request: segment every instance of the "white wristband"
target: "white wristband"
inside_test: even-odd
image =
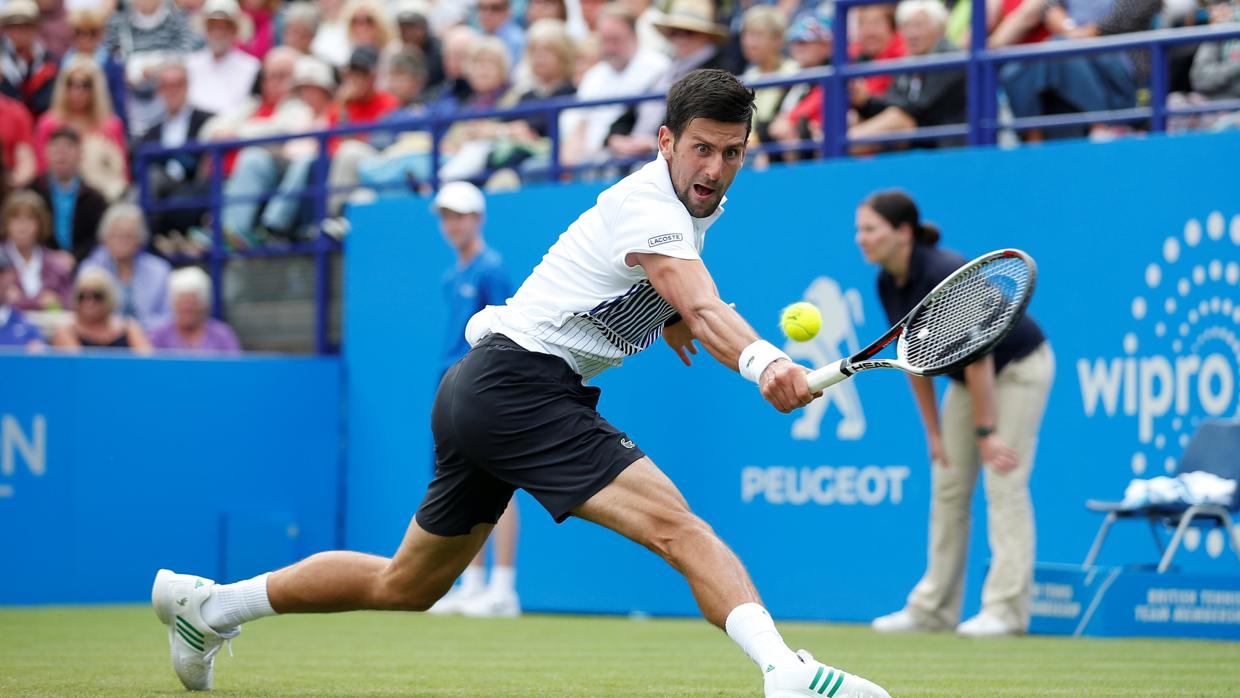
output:
[[[765,340],[758,340],[745,347],[740,356],[738,369],[742,376],[757,384],[764,370],[777,359],[790,359],[785,353]]]

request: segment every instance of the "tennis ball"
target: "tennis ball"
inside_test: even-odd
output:
[[[820,312],[813,304],[806,302],[798,302],[785,307],[781,314],[780,325],[786,336],[795,341],[803,342],[811,339],[820,331],[822,319]]]

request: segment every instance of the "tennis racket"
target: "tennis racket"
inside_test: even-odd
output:
[[[986,254],[967,263],[942,281],[898,323],[879,339],[858,353],[813,371],[808,376],[809,388],[816,393],[863,371],[880,368],[896,368],[916,376],[933,376],[949,373],[975,361],[993,349],[1012,329],[1023,315],[1034,290],[1037,274],[1035,261],[1021,250],[1003,249]],[[893,341],[897,342],[895,360],[872,358]]]

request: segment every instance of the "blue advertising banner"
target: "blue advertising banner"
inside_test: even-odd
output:
[[[338,545],[338,496],[340,484],[339,361],[335,359],[251,358],[205,360],[108,356],[33,356],[0,353],[0,604],[138,602],[148,599],[155,571],[162,567],[233,581]]]
[[[727,212],[708,235],[704,255],[722,293],[764,336],[779,342],[778,313],[785,304],[805,298],[823,309],[824,330],[809,343],[783,342],[787,352],[809,365],[821,365],[855,350],[889,327],[875,293],[875,270],[864,263],[853,242],[855,207],[872,190],[905,188],[944,233],[943,245],[970,257],[1005,245],[1023,248],[1039,261],[1041,276],[1030,311],[1051,338],[1058,364],[1032,482],[1040,561],[1080,562],[1100,519],[1082,507],[1087,498],[1120,498],[1129,479],[1167,473],[1200,419],[1235,415],[1240,405],[1240,208],[1231,174],[1240,152],[1240,136],[1233,134],[910,155],[742,172],[729,195]],[[922,430],[904,376],[876,371],[840,385],[805,411],[781,416],[762,401],[754,387],[703,354],[687,369],[662,345],[601,376],[602,413],[631,436],[680,486],[691,504],[746,561],[770,608],[779,617],[862,621],[898,609],[925,567],[930,469]],[[424,200],[391,200],[356,211],[348,249],[346,343],[349,481],[346,529],[349,546],[389,555],[394,550],[432,472],[429,412],[445,339],[442,276],[454,261]],[[529,610],[695,614],[692,597],[675,573],[647,551],[577,520],[556,527],[533,501],[523,498],[519,588]],[[485,234],[518,284],[569,223],[594,202],[602,183],[539,188],[489,197]],[[1177,562],[1187,572],[1240,573],[1220,531],[1190,537]],[[975,612],[987,554],[984,500],[977,492],[964,612]],[[1156,559],[1146,531],[1117,526],[1100,563],[1125,564]],[[1153,175],[1149,163],[1173,163],[1180,176]]]
[[[1082,636],[1122,636],[1193,637],[1240,640],[1240,575],[1211,575],[1175,572],[1160,574],[1150,568],[1126,567],[1089,567],[1048,563],[1036,566],[1030,632]]]

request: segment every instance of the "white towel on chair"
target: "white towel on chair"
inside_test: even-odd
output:
[[[1146,480],[1134,479],[1127,486],[1122,504],[1125,509],[1134,509],[1151,505],[1167,505],[1178,504],[1189,505],[1210,504],[1226,506],[1231,504],[1237,485],[1235,480],[1220,477],[1212,473],[1197,471],[1178,475],[1174,478],[1162,476]]]

